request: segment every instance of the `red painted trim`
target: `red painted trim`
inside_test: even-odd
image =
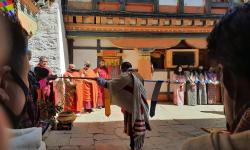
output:
[[[99,10],[106,11],[119,11],[120,9],[120,4],[115,2],[99,2],[98,5]]]
[[[154,10],[154,5],[152,4],[142,4],[132,3],[128,3],[126,6],[126,11],[137,12],[153,12]]]

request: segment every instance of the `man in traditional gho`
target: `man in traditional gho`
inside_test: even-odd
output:
[[[99,85],[106,87],[110,90],[111,99],[111,103],[121,107],[124,114],[124,131],[130,138],[130,146],[132,150],[141,150],[143,146],[144,142],[145,134],[146,130],[151,130],[149,123],[149,118],[148,114],[149,112],[149,108],[146,99],[146,93],[145,89],[143,85],[143,79],[138,73],[131,71],[132,67],[131,63],[127,62],[123,62],[121,66],[122,73],[120,78],[107,81],[101,78],[98,78]]]
[[[98,95],[98,86],[96,81],[94,80],[88,79],[84,79],[82,83],[83,93],[83,107],[85,112],[90,112],[94,111],[91,109],[96,108],[96,106]],[[87,60],[84,64],[83,70],[82,68],[80,71],[81,77],[92,78],[97,78],[97,74],[95,73],[93,69],[90,68],[90,62],[88,61]]]
[[[64,110],[68,110],[76,113],[80,113],[82,110],[83,105],[82,102],[83,97],[82,96],[82,81],[78,79],[74,79],[74,77],[80,77],[80,73],[78,69],[77,71],[74,64],[69,64],[69,66],[67,70],[64,74],[64,77],[69,77],[64,80],[65,84],[65,92],[66,98],[65,96]]]
[[[227,13],[215,27],[208,38],[208,56],[212,62],[216,63],[216,67],[220,67],[222,70],[221,75],[222,86],[224,86],[224,101],[226,121],[228,126],[228,133],[214,133],[200,137],[195,138],[190,140],[183,145],[183,150],[193,150],[197,149],[208,150],[249,150],[250,124],[250,75],[250,63],[249,59],[250,41],[250,2],[234,8]]]
[[[99,64],[99,67],[94,70],[98,75],[101,78],[108,79],[109,77],[108,69],[105,65],[105,61],[103,60],[101,60]],[[98,91],[97,107],[98,108],[103,108],[104,106],[104,100],[105,96],[104,93],[105,95],[104,91],[105,91],[103,87],[99,86]]]

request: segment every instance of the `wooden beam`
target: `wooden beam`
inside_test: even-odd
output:
[[[95,10],[97,11],[82,10],[68,9],[66,13],[65,11],[64,14],[75,16],[109,16],[116,17],[114,16],[121,17],[139,17],[143,18],[154,17],[159,17],[180,18],[218,18],[218,19],[224,15],[222,14],[195,14],[177,13],[165,13],[161,12],[157,13],[147,12],[130,12],[122,11],[124,12],[114,11],[101,11]]]
[[[143,32],[139,33],[127,32],[121,32],[117,33],[111,32],[99,32],[81,31],[66,31],[67,36],[68,38],[81,37],[118,37],[131,37],[146,38],[144,37],[153,38],[208,38],[206,37],[210,34],[208,33],[166,33],[155,33]]]
[[[74,46],[73,49],[80,49],[85,50],[83,49],[93,50],[97,50],[98,52],[98,49],[101,51],[102,50],[116,50],[120,51],[121,49],[122,48],[112,47],[100,47],[98,48],[98,46],[97,47],[87,46]]]
[[[167,26],[169,27],[161,26],[130,26],[110,25],[102,25],[83,24],[79,24],[67,23],[69,24],[65,24],[65,29],[69,31],[81,31],[100,32],[110,32],[114,33],[125,32],[133,32],[142,33],[146,32],[153,33],[209,33],[212,31],[213,27],[211,26]]]

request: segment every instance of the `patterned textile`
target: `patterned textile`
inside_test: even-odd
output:
[[[11,16],[14,16],[15,12],[14,9],[14,5],[13,0],[0,0],[0,10],[7,12],[9,12],[7,13]]]
[[[133,128],[132,123],[132,114],[128,113],[129,112],[124,111],[124,131],[129,137],[130,135],[130,146],[132,150],[141,150],[142,146],[143,147],[145,135],[147,127],[146,128],[145,120],[136,120]]]
[[[234,132],[237,133],[242,132],[248,130],[250,130],[250,108],[249,108],[245,110],[244,113],[241,118]]]
[[[187,83],[186,84],[186,91],[187,105],[191,105],[192,106],[197,105],[197,84],[196,86],[197,79],[197,75],[196,73],[188,72],[190,71],[186,72],[185,76],[186,76]]]
[[[36,102],[35,104],[32,96],[32,94],[33,93],[29,92],[29,95],[26,101],[26,104],[24,108],[24,113],[20,119],[20,122],[17,128],[21,129],[26,128],[35,127],[39,126],[39,123],[40,113]]]
[[[220,85],[218,84],[208,84],[207,88],[208,92],[207,95],[208,93],[208,104],[219,104],[221,103],[221,99],[219,98],[221,98],[220,94],[221,96],[221,92]]]
[[[186,80],[186,79],[184,75],[175,75],[174,79],[178,82],[176,84],[175,82],[174,88],[173,99],[173,103],[176,105],[180,106],[184,105],[184,91],[185,91],[184,87]]]
[[[207,93],[206,82],[207,78],[205,74],[201,73],[198,75],[199,84],[198,82],[198,104],[200,105],[204,105],[208,104],[207,97]]]
[[[205,73],[207,74],[208,84],[207,88],[208,100],[208,104],[219,104],[221,100],[221,90],[217,75],[216,73],[210,72]]]
[[[124,132],[130,136],[131,140],[131,145],[130,145],[133,150],[139,150],[142,148],[144,141],[145,133],[146,129],[151,130],[150,126],[149,125],[149,109],[148,105],[146,101],[146,92],[142,82],[140,79],[141,79],[137,73],[129,72],[125,72],[127,73],[123,73],[119,79],[112,80],[108,82],[108,86],[110,90],[111,98],[111,102],[114,104],[119,106],[123,108],[124,112]]]

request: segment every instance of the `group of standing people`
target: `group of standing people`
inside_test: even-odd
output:
[[[94,80],[98,77],[109,79],[109,75],[107,67],[105,65],[105,61],[101,60],[98,67],[94,69],[92,69],[90,63],[86,61],[83,68],[79,70],[76,69],[74,64],[70,64],[68,70],[65,72],[64,77],[65,77],[64,81],[66,86],[65,87],[65,92],[67,96],[65,98],[66,103],[65,104],[65,109],[78,113],[82,112],[82,110],[89,113],[93,111],[93,108],[100,108],[98,109],[104,108],[105,103],[104,102],[104,88],[99,86],[98,85],[96,80]],[[73,90],[68,90],[71,89]]]
[[[175,71],[174,76],[174,89],[173,100],[174,104],[179,105],[184,105],[184,101],[186,100],[186,104],[192,106],[196,105],[217,104],[221,103],[221,89],[218,74],[215,69],[216,68],[210,67],[208,71],[204,71],[206,70],[201,66],[200,65],[197,71],[193,66],[189,66],[187,70],[185,72],[181,66],[178,66]]]

